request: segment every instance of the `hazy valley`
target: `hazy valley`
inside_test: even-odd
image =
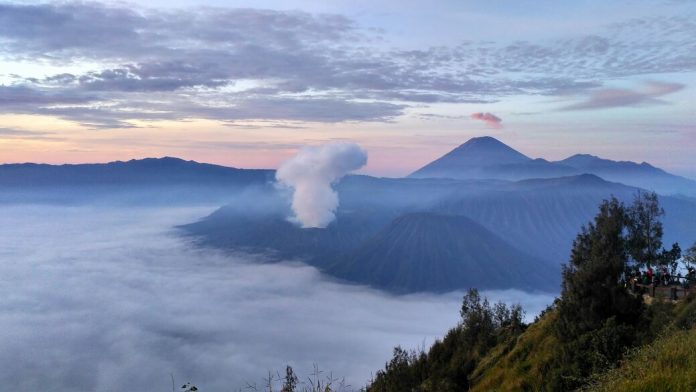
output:
[[[198,386],[214,390],[259,381],[267,369],[282,369],[285,363],[308,375],[314,362],[345,377],[354,388],[364,386],[397,344],[411,348],[428,346],[456,321],[456,310],[463,292],[472,287],[481,288],[490,299],[523,305],[529,321],[554,300],[560,288],[560,268],[580,227],[592,218],[600,201],[613,195],[629,203],[637,191],[637,187],[607,181],[592,172],[552,178],[515,179],[389,178],[349,175],[335,184],[339,202],[334,219],[324,228],[303,228],[293,221],[289,190],[276,184],[273,171],[233,169],[167,158],[98,165],[57,166],[37,165],[0,165],[2,209],[0,258],[5,292],[0,327],[5,331],[0,346],[6,354],[1,378],[30,390],[49,383],[57,390],[98,390],[115,386],[156,389],[167,385],[170,372],[179,380],[195,380]],[[696,239],[696,200],[686,195],[663,195],[666,243]],[[471,155],[478,161],[501,160],[501,154],[521,155],[491,138],[473,139],[459,148],[463,167],[471,166]],[[33,351],[21,350],[31,341]],[[60,360],[79,351],[70,361]]]

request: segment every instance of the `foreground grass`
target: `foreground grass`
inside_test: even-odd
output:
[[[609,372],[601,377],[598,383],[588,388],[587,390],[597,392],[609,391],[613,392],[654,391],[696,391],[696,329],[673,332],[634,352],[623,363],[620,367]]]
[[[651,310],[656,313],[653,326],[645,325],[646,332],[661,333],[661,337],[632,351],[630,355],[616,368],[596,377],[584,390],[596,392],[649,391],[696,391],[696,298],[692,297],[675,305],[658,303],[650,305]],[[471,375],[472,386],[470,390],[475,392],[492,391],[543,391],[545,375],[552,365],[553,354],[559,344],[551,328],[557,319],[557,313],[552,310],[545,314],[516,339],[501,344],[492,349],[479,363]]]

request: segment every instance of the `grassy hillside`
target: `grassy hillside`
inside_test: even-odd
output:
[[[548,312],[545,316],[534,323],[521,335],[515,340],[495,347],[479,364],[477,368],[471,373],[472,385],[470,391],[484,391],[542,390],[545,371],[549,366],[553,358],[553,350],[557,344],[557,340],[550,328],[557,318],[556,312]]]
[[[678,331],[667,335],[636,351],[618,368],[604,375],[599,383],[586,389],[588,391],[605,392],[672,391],[696,391],[696,329]]]
[[[679,304],[674,311],[674,319],[669,327],[663,332],[661,337],[651,343],[633,351],[619,367],[599,376],[597,382],[589,386],[584,390],[596,392],[678,391],[696,391],[696,300],[692,297],[689,301]]]
[[[553,330],[554,326],[558,321],[558,310],[551,309],[519,334],[500,334],[501,329],[492,334],[497,337],[493,346],[476,352],[470,352],[462,337],[471,332],[471,327],[461,325],[451,330],[427,352],[409,353],[399,351],[367,391],[394,391],[403,390],[428,391],[457,390],[462,384],[453,386],[441,380],[454,377],[465,380],[467,390],[474,392],[501,391],[556,391],[548,383],[549,376],[558,365],[556,361],[560,343]],[[696,330],[696,296],[678,304],[654,302],[647,311],[652,314],[653,321],[645,327],[645,344],[632,349],[627,357],[615,368],[608,367],[606,373],[595,374],[585,379],[582,391],[600,392],[645,391],[696,391]],[[660,337],[651,339],[657,331]]]
[[[696,390],[696,321],[696,297],[691,297],[686,301],[675,304],[654,302],[648,309],[654,316],[654,324],[644,326],[647,336],[659,331],[661,337],[648,344],[635,348],[619,367],[602,374],[593,376],[596,381],[582,390],[595,392],[650,391],[689,391]],[[515,341],[499,345],[492,349],[471,374],[472,385],[469,391],[537,391],[544,390],[544,380],[546,372],[553,366],[552,361],[558,342],[551,328],[557,320],[557,312],[551,311],[529,326]]]

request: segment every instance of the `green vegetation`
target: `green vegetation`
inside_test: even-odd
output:
[[[629,291],[625,283],[626,276],[637,266],[663,265],[673,267],[681,252],[677,243],[669,250],[662,248],[661,210],[655,194],[638,194],[633,204],[627,207],[614,198],[603,202],[595,219],[582,229],[574,242],[569,263],[563,267],[561,296],[530,326],[522,324],[522,311],[519,306],[491,305],[474,290],[469,291],[463,301],[461,322],[426,352],[410,352],[396,347],[392,359],[366,389],[373,392],[422,391],[550,391],[595,388],[599,390],[694,390],[694,375],[668,376],[693,367],[696,359],[696,330],[691,330],[696,324],[696,301],[690,298],[678,304],[657,301],[646,305],[642,297]]]
[[[601,384],[589,390],[598,391],[696,391],[696,350],[696,330],[690,331],[679,331],[670,336],[666,336],[643,348],[638,351],[618,369],[605,375]]]
[[[498,390],[542,390],[544,385],[544,377],[553,358],[553,352],[558,342],[552,331],[552,327],[557,319],[556,311],[550,311],[528,327],[526,331],[508,345],[501,345],[492,350],[479,364],[471,374],[472,386],[471,391],[478,391],[482,392]]]
[[[502,344],[509,344],[524,331],[522,308],[518,306],[509,307],[499,302],[492,306],[486,299],[482,299],[477,290],[472,289],[464,297],[461,313],[462,319],[461,324],[449,331],[443,340],[435,343],[428,353],[408,352],[398,347],[394,351],[394,356],[383,371],[378,372],[368,391],[406,391],[411,390],[453,392],[468,389],[471,385],[468,377],[483,357],[495,347]]]
[[[636,350],[629,354],[621,366],[599,376],[595,382],[588,386],[585,390],[594,392],[609,391],[692,391],[696,390],[696,331],[693,327],[696,323],[696,302],[692,296],[690,301],[675,309],[675,316],[673,322],[660,337],[653,342]],[[680,329],[691,325],[691,329]]]
[[[553,365],[548,372],[546,385],[549,390],[570,390],[582,384],[583,380],[591,374],[606,368],[620,359],[626,348],[636,344],[642,327],[645,323],[642,299],[632,294],[619,282],[628,262],[628,254],[636,240],[630,237],[626,238],[624,234],[629,223],[629,217],[624,206],[616,199],[603,202],[593,223],[583,228],[573,245],[570,263],[563,268],[563,287],[557,307],[558,319],[552,328],[559,342],[554,354]],[[641,246],[653,247],[659,240],[652,239]]]

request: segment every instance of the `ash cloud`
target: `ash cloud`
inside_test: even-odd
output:
[[[293,219],[306,228],[324,228],[335,219],[335,212],[339,204],[338,193],[332,188],[335,183],[350,172],[360,169],[367,163],[367,152],[355,143],[341,142],[333,142],[317,147],[305,147],[300,150],[297,155],[286,162],[277,170],[276,177],[279,183],[292,188],[292,208],[295,215]]]

